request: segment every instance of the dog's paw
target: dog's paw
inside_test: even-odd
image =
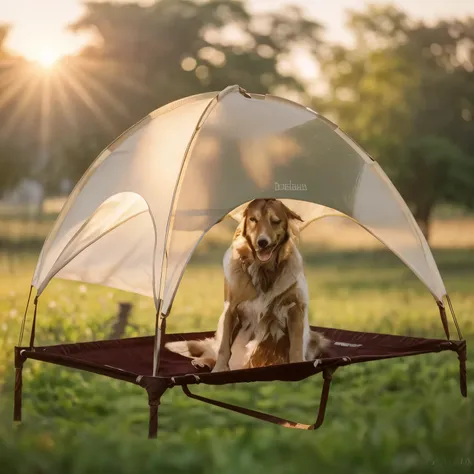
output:
[[[196,368],[206,368],[212,369],[215,365],[215,360],[211,358],[196,358],[191,361],[191,364]]]
[[[240,257],[240,261],[242,268],[243,272],[247,272],[252,264],[254,263],[252,259],[250,257],[246,256],[242,256]]]
[[[212,370],[213,374],[215,372],[220,372],[229,371],[230,369],[228,365],[226,364],[216,364]]]

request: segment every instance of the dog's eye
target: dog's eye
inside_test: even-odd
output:
[[[257,221],[258,220],[254,217],[250,217],[249,220],[251,222],[256,223]]]
[[[273,219],[272,221],[271,219],[271,223],[274,225],[277,225],[281,223],[281,220],[277,219]]]

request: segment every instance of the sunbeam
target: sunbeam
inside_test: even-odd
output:
[[[127,107],[126,107],[109,92],[105,87],[101,85],[99,81],[92,76],[88,75],[77,66],[71,66],[71,70],[78,78],[82,79],[82,83],[91,90],[95,90],[99,96],[107,101],[121,116],[126,117],[129,115]]]
[[[43,68],[47,69],[51,68],[56,64],[60,57],[60,53],[52,50],[43,50],[45,51],[41,51],[41,52],[35,60],[38,64],[40,64]]]
[[[38,90],[41,79],[39,76],[32,75],[29,80],[25,80],[23,89],[18,91],[19,99],[15,104],[14,110],[5,123],[0,132],[0,138],[4,139],[12,132],[19,122],[28,111],[33,100]]]
[[[51,81],[52,81],[51,86],[54,91],[55,91],[63,117],[65,117],[68,123],[72,127],[76,127],[78,123],[76,115],[73,112],[73,108],[70,97],[66,92],[63,81],[59,74],[57,74],[52,76]]]
[[[112,123],[97,105],[94,100],[89,93],[79,81],[66,71],[58,71],[60,75],[74,91],[77,95],[100,122],[102,126],[111,131],[113,131],[114,127]]]
[[[124,74],[114,74],[114,70],[118,71],[119,67],[107,60],[107,68],[102,61],[88,61],[78,57],[72,57],[65,60],[57,60],[52,68],[47,68],[35,61],[25,61],[11,62],[0,69],[0,109],[7,111],[0,132],[0,139],[4,139],[13,132],[25,121],[39,120],[37,125],[39,145],[42,146],[49,141],[53,124],[63,118],[73,130],[78,124],[77,97],[94,116],[105,130],[115,131],[115,125],[109,114],[104,111],[99,104],[107,105],[116,115],[126,119],[129,115],[129,110],[106,86],[107,82],[102,83],[101,75],[126,89],[131,87],[135,92],[144,93],[148,92],[144,87],[132,80],[127,81],[117,79]],[[38,112],[38,118],[34,117]]]
[[[49,77],[44,77],[42,81],[41,93],[40,116],[40,142],[42,146],[46,146],[49,142],[51,130],[51,81]]]
[[[122,64],[114,60],[102,58],[100,60],[81,57],[76,57],[76,64],[84,70],[90,71],[96,75],[96,77],[100,75],[105,76],[113,77],[117,84],[132,92],[139,93],[144,95],[153,96],[152,91],[145,85],[145,81],[141,81],[133,78],[129,70],[125,75],[124,73]]]
[[[2,89],[6,89],[0,97],[0,109],[5,107],[7,105],[20,94],[32,79],[34,76],[34,71],[32,67],[26,67],[24,72],[17,70],[12,72],[12,77],[10,83],[7,85],[2,85]]]

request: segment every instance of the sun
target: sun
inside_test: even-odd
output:
[[[53,50],[48,49],[46,50],[41,50],[34,60],[41,66],[46,69],[50,69],[54,66],[61,56],[61,54]]]

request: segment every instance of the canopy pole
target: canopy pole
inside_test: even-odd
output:
[[[153,371],[152,375],[157,376],[159,368],[161,343],[166,331],[166,318],[161,312],[163,301],[160,297],[158,304],[157,313],[156,311],[155,330],[154,346],[153,359]]]
[[[464,339],[462,334],[453,308],[451,300],[448,294],[446,294],[446,300],[447,300],[450,311],[451,314],[456,328],[459,340],[463,340]]]
[[[18,346],[20,347],[22,344],[27,315],[28,310],[32,293],[33,288],[32,284],[30,287],[26,305],[21,325],[20,333],[19,335]]]
[[[450,340],[450,335],[449,328],[447,320],[446,312],[444,304],[442,301],[437,301],[438,309],[439,307],[440,316],[443,327],[447,340]]]
[[[164,253],[162,261],[161,286],[165,283],[166,278],[167,262],[165,268],[164,260],[168,255],[170,251],[171,240],[177,208],[185,173],[189,163],[190,156],[190,152],[193,146],[198,133],[203,126],[216,105],[222,98],[231,92],[238,90],[242,95],[246,95],[251,98],[246,91],[237,85],[227,87],[217,94],[206,106],[200,116],[192,133],[184,153],[178,177],[173,193],[171,203],[171,209],[167,220]],[[172,303],[176,294],[177,288],[175,288],[172,295],[172,298],[168,306],[165,317],[169,314]],[[164,297],[164,288],[160,286],[160,298]]]
[[[214,97],[206,106],[200,116],[192,133],[184,153],[177,181],[174,187],[171,203],[171,207],[167,222],[165,234],[164,251],[161,260],[161,268],[159,292],[159,297],[156,316],[154,349],[153,362],[153,376],[157,376],[159,365],[159,354],[161,346],[161,340],[166,327],[166,315],[162,314],[163,301],[164,295],[164,289],[167,273],[167,267],[168,263],[167,258],[171,242],[171,238],[177,204],[185,171],[188,164],[188,156],[198,132],[220,97],[232,90],[237,86],[232,86],[225,89]],[[155,248],[156,246],[156,227],[155,229]]]
[[[34,350],[35,335],[37,314],[38,302],[39,296],[37,295],[34,300],[34,312],[32,326],[29,346],[30,350]]]

